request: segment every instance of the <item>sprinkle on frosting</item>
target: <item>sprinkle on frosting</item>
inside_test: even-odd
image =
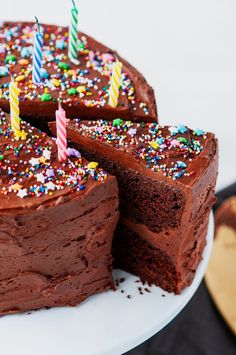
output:
[[[80,191],[86,189],[86,182],[90,179],[97,181],[103,181],[107,178],[107,174],[103,170],[98,168],[98,164],[93,162],[91,166],[82,159],[80,153],[76,149],[68,148],[69,152],[69,156],[66,162],[61,163],[57,161],[56,146],[55,142],[37,129],[22,121],[21,124],[23,129],[28,133],[26,141],[16,140],[12,131],[10,123],[10,119],[8,115],[0,111],[0,153],[3,158],[0,162],[0,173],[1,177],[0,194],[6,195],[13,194],[19,197],[20,199],[32,197],[39,197],[45,195],[52,195],[58,191],[69,188],[69,191]]]
[[[80,34],[78,49],[81,63],[77,66],[70,62],[67,55],[68,39],[68,32],[66,28],[52,26],[42,25],[41,28],[44,33],[42,82],[37,86],[32,83],[32,62],[34,33],[35,27],[24,23],[14,24],[3,23],[5,24],[0,30],[0,99],[9,99],[9,70],[14,78],[19,84],[21,92],[20,101],[28,100],[51,101],[55,101],[60,97],[62,103],[71,104],[81,104],[90,107],[102,107],[108,104],[108,93],[110,77],[113,65],[116,59],[112,53],[106,52],[95,51],[89,47],[89,42],[86,36]],[[125,71],[122,75],[120,106],[124,104],[123,102],[128,102],[130,108],[134,111],[141,109],[146,116],[149,112],[146,104],[142,102],[136,102],[134,85],[128,74]]]
[[[147,168],[155,172],[161,172],[167,177],[175,180],[184,176],[189,177],[194,173],[188,168],[194,157],[201,153],[207,136],[205,132],[199,129],[195,130],[191,130],[181,124],[177,126],[167,127],[169,126],[161,126],[156,123],[134,123],[117,118],[112,121],[101,120],[95,121],[89,121],[84,123],[78,119],[73,121],[81,134],[89,137],[94,140],[114,146],[116,148],[131,151],[133,155],[144,163]]]

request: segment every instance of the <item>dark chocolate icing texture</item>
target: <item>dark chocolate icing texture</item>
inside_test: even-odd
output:
[[[4,209],[25,207],[31,205],[38,205],[63,195],[71,194],[72,192],[81,193],[90,185],[96,181],[102,182],[107,178],[107,174],[103,170],[98,168],[95,162],[89,163],[81,157],[80,153],[76,149],[68,148],[68,159],[64,162],[59,162],[57,156],[57,146],[55,140],[49,137],[37,129],[22,121],[21,128],[26,134],[26,140],[17,140],[11,128],[10,119],[8,115],[0,110],[0,167],[1,175],[0,179],[1,183],[0,190],[0,209]]]
[[[97,116],[109,119],[117,116],[139,120],[156,121],[157,117],[154,93],[141,74],[127,62],[116,53],[83,33],[79,34],[78,50],[80,65],[74,65],[68,58],[68,28],[49,25],[40,26],[44,33],[42,83],[36,86],[32,82],[32,58],[34,35],[35,28],[33,23],[22,23],[4,22],[0,30],[0,104],[4,110],[8,109],[9,89],[9,70],[21,89],[20,99],[21,113],[22,117],[35,116],[41,116],[47,119],[52,119],[56,108],[56,101],[60,96],[63,106],[71,117],[79,117],[93,118]],[[113,64],[117,57],[123,64],[122,79],[118,107],[114,109],[108,105],[108,96],[109,82]]]
[[[115,177],[109,176],[102,170],[98,168],[96,162],[88,162],[82,158],[78,150],[68,147],[68,158],[63,162],[59,162],[57,156],[57,148],[55,140],[25,122],[21,121],[21,128],[25,133],[25,140],[15,138],[8,115],[0,110],[0,226],[1,230],[0,247],[0,262],[1,266],[0,283],[0,314],[12,313],[53,306],[76,305],[91,295],[113,288],[111,247],[114,230],[119,216],[118,205],[118,189]]]
[[[68,123],[68,128],[70,131],[77,130],[83,136],[91,138],[94,141],[98,141],[103,144],[111,146],[126,153],[131,154],[138,163],[155,173],[158,173],[170,179],[188,181],[198,172],[199,167],[192,163],[200,155],[206,145],[207,139],[215,135],[205,132],[200,129],[192,130],[183,125],[176,126],[162,126],[156,123],[134,123],[130,121],[125,121],[118,119],[111,121],[100,120],[96,121],[81,121],[76,119]]]

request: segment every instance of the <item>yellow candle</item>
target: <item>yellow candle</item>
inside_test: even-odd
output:
[[[118,103],[119,95],[119,90],[121,83],[122,64],[122,63],[117,60],[115,64],[114,62],[112,73],[112,74],[109,91],[109,105],[112,107],[117,107]]]
[[[10,107],[11,125],[12,129],[15,135],[18,139],[21,137],[20,125],[19,108],[19,95],[20,91],[16,82],[12,79],[10,83],[9,89],[10,101]]]

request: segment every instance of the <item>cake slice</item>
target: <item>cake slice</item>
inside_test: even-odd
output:
[[[0,111],[0,166],[1,171],[0,204],[0,314],[17,312],[46,307],[69,305],[76,305],[91,295],[109,289],[113,288],[111,250],[113,234],[118,218],[118,192],[116,178],[109,175],[99,168],[95,162],[89,163],[81,157],[79,152],[74,149],[68,149],[68,159],[60,164],[57,159],[57,149],[55,141],[23,121],[21,125],[26,134],[26,140],[16,140],[11,130],[9,116]]]
[[[192,130],[182,125],[177,127],[161,126],[156,123],[134,123],[115,118],[112,122],[101,120],[88,122],[77,120],[69,121],[67,131],[68,138],[83,154],[88,159],[97,161],[105,170],[117,177],[120,194],[120,205],[121,215],[113,247],[115,265],[139,276],[144,281],[158,285],[166,290],[178,293],[185,287],[191,283],[200,260],[205,245],[209,214],[215,199],[214,193],[217,174],[218,155],[217,142],[213,134],[204,132],[200,130]],[[55,133],[55,123],[50,123],[51,130]]]
[[[5,111],[9,111],[9,84],[10,78],[8,68],[21,89],[20,100],[20,107],[21,115],[26,121],[30,121],[35,127],[47,128],[47,121],[54,119],[58,98],[60,97],[61,102],[69,117],[82,117],[88,119],[99,117],[109,119],[115,118],[118,116],[136,121],[157,121],[157,113],[154,92],[140,73],[117,53],[81,32],[79,34],[78,49],[79,65],[73,64],[68,58],[68,28],[44,24],[39,27],[44,32],[43,47],[43,60],[42,83],[36,86],[32,82],[32,60],[34,33],[37,29],[33,23],[27,22],[3,22],[0,27],[0,107]],[[119,98],[118,107],[114,108],[108,105],[108,94],[110,77],[113,65],[117,58],[123,63],[122,76],[122,83]]]

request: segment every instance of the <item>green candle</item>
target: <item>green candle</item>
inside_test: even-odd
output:
[[[78,9],[74,1],[75,0],[72,0],[72,6],[73,4],[71,11],[71,18],[69,30],[69,36],[68,55],[69,59],[73,62],[77,64],[78,62],[78,53],[77,49],[78,35]]]

